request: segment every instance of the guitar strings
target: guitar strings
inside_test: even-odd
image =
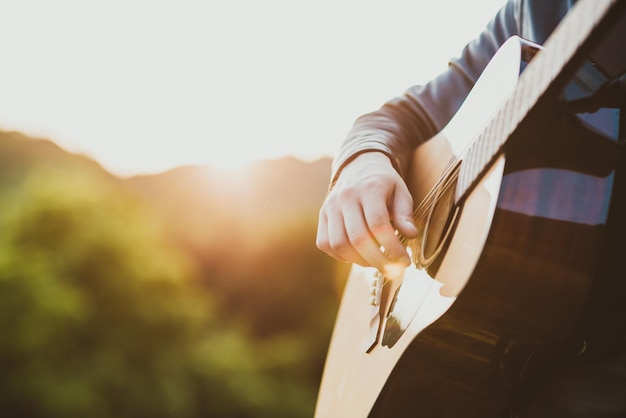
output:
[[[439,191],[447,189],[458,177],[458,164],[461,159],[455,156],[449,160],[442,174],[436,183],[431,188],[427,194],[413,211],[414,220],[423,220],[427,215],[437,201],[440,194]],[[400,236],[401,242],[408,247],[410,257],[413,258],[411,251],[414,247],[410,244],[415,239],[407,239],[406,237]],[[381,289],[385,287],[390,281],[382,272],[378,272],[378,280],[382,279],[383,281]]]
[[[430,189],[424,198],[420,202],[413,211],[413,216],[415,221],[424,221],[427,216],[437,202],[441,194],[440,191],[445,190],[453,184],[457,180],[459,173],[459,165],[462,160],[459,156],[455,155],[448,161],[442,173],[437,181]],[[414,250],[418,251],[417,245],[413,244],[417,239],[409,239],[403,236],[399,236],[401,243],[406,246],[409,251]],[[461,156],[466,155],[475,141],[470,141],[461,152]],[[389,280],[382,272],[379,272],[379,279],[382,277],[383,281],[381,288],[386,286]],[[410,258],[413,259],[413,255],[410,251]]]
[[[445,190],[458,178],[458,163],[461,159],[455,156],[449,161],[440,178],[430,190],[415,209],[413,213],[415,220],[422,220],[438,200],[440,190]]]
[[[469,156],[471,148],[476,147],[478,143],[480,146],[479,155],[483,154],[487,150],[483,149],[498,138],[493,133],[495,122],[498,118],[501,111],[495,114],[487,121],[482,129],[475,135],[473,139],[467,142],[463,147],[459,155],[455,155],[450,159],[438,181],[436,182],[413,212],[415,219],[422,220],[437,201],[438,196],[437,191],[444,190],[454,181],[458,178],[459,171],[458,167],[460,162],[466,160],[460,156]]]
[[[432,209],[439,200],[442,191],[451,186],[458,177],[458,172],[457,166],[458,158],[454,158],[448,163],[448,167],[444,172],[444,177],[439,180],[420,203],[413,212],[414,220],[418,223],[425,223]],[[417,254],[420,250],[421,245],[419,243],[420,237],[424,238],[423,231],[418,237],[410,239],[401,236],[401,241],[407,248],[412,250]],[[411,260],[416,261],[415,256],[411,255]]]

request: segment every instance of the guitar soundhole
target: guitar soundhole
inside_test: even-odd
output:
[[[421,266],[427,266],[431,264],[441,251],[445,243],[456,218],[458,210],[454,204],[454,194],[456,181],[449,183],[441,189],[430,211],[423,235],[423,239],[421,247],[420,262]]]

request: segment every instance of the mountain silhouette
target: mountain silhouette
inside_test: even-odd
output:
[[[0,190],[19,183],[30,171],[43,167],[60,168],[74,172],[78,175],[85,173],[98,176],[118,187],[134,194],[159,216],[178,239],[200,251],[235,233],[244,241],[299,222],[317,222],[317,213],[326,193],[329,178],[331,159],[323,158],[309,163],[292,157],[259,161],[239,170],[226,171],[206,166],[182,166],[161,173],[123,178],[116,177],[91,158],[66,151],[50,140],[30,137],[20,133],[0,131]]]

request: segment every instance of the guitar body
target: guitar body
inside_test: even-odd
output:
[[[559,164],[538,166],[532,150],[538,141],[551,140],[564,132],[524,132],[534,138],[512,138],[512,142],[521,141],[532,148],[525,153],[518,151],[504,154],[478,184],[461,207],[458,223],[453,228],[454,233],[436,270],[429,273],[435,281],[439,292],[427,297],[440,300],[450,296],[449,307],[427,327],[409,326],[395,347],[375,347],[389,356],[393,350],[398,357],[371,411],[363,416],[376,417],[503,417],[510,404],[512,391],[527,380],[561,348],[581,313],[605,246],[604,235],[610,203],[618,191],[613,191],[613,172],[598,169],[600,175],[566,169]],[[572,356],[579,347],[571,346],[566,354]],[[418,311],[413,323],[420,324]]]
[[[477,135],[516,86],[529,46],[514,37],[499,50],[458,112],[442,132],[416,149],[409,183],[415,202],[438,201],[415,220],[422,235],[409,245],[415,262],[400,280],[388,281],[380,288],[380,305],[369,305],[376,270],[354,266],[347,281],[327,357],[315,417],[427,417],[502,417],[509,405],[511,393],[540,367],[565,342],[582,310],[597,268],[604,241],[604,232],[613,195],[613,175],[621,149],[617,142],[598,134],[558,108],[556,97],[542,99],[508,138],[503,149],[480,174],[469,191],[459,201],[453,198],[459,170],[449,165],[450,160],[472,165],[472,154],[467,152]],[[588,155],[608,155],[607,159],[588,159]]]

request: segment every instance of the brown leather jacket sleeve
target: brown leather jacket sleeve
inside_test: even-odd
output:
[[[458,109],[469,91],[495,52],[509,37],[520,33],[519,26],[521,5],[519,0],[509,0],[480,35],[466,46],[459,57],[450,61],[448,69],[443,73],[425,85],[410,88],[403,95],[388,102],[378,110],[360,117],[355,123],[341,146],[333,164],[332,175],[333,182],[343,166],[360,153],[368,151],[379,151],[389,156],[401,175],[405,172],[411,151],[422,142],[428,139],[444,127]]]

